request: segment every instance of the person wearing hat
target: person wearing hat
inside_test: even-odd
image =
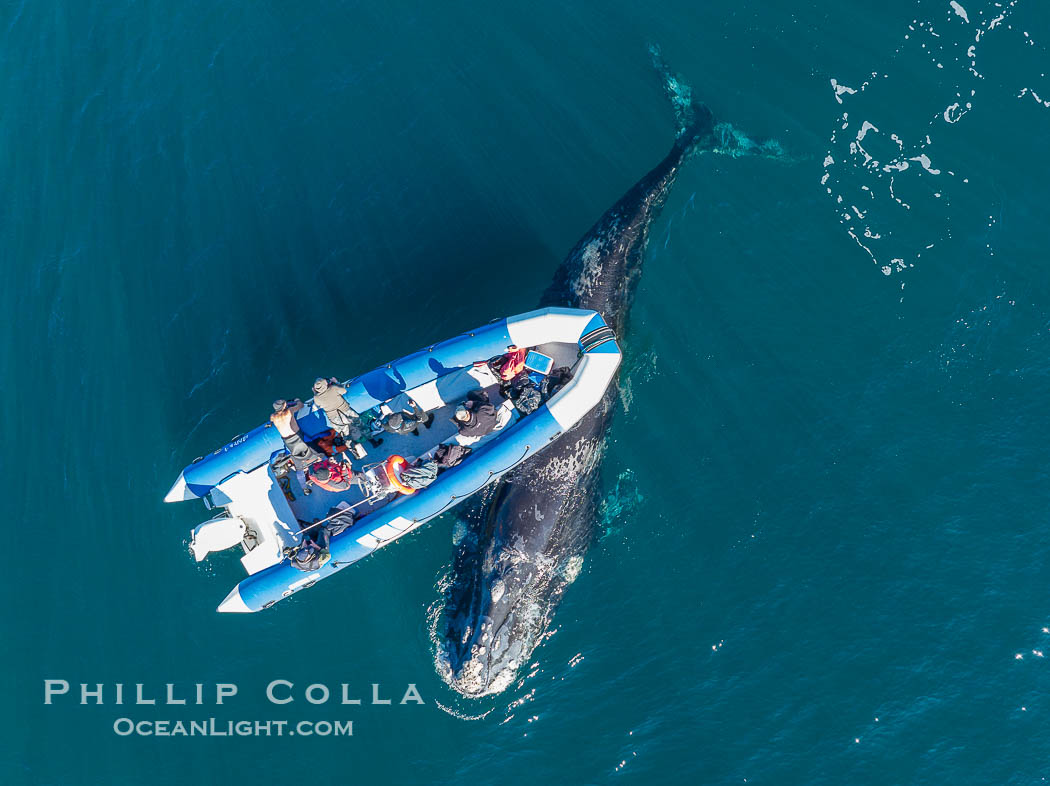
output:
[[[452,419],[458,430],[460,438],[472,442],[491,433],[498,428],[498,421],[496,409],[490,402],[467,398],[469,399],[457,407]]]
[[[299,399],[294,399],[290,402],[283,399],[278,399],[273,402],[273,414],[270,415],[270,420],[284,439],[302,433],[294,414],[302,408],[303,404]]]
[[[338,493],[348,490],[356,479],[350,466],[342,462],[331,459],[325,459],[310,466],[307,472],[308,480],[321,488],[334,493]]]
[[[283,399],[278,399],[273,402],[273,412],[270,417],[270,421],[280,435],[296,466],[302,470],[320,455],[304,441],[295,413],[303,407],[301,400],[295,399],[290,402]]]
[[[320,377],[313,383],[314,403],[323,409],[330,424],[340,436],[359,442],[363,434],[359,414],[353,410],[345,398],[348,389],[338,383],[334,376],[328,379]]]
[[[392,434],[401,435],[411,434],[415,436],[419,435],[418,426],[421,424],[430,429],[434,414],[425,412],[413,399],[409,398],[407,402],[411,408],[411,413],[405,412],[393,412],[384,417],[380,424],[384,431]]]
[[[331,557],[326,540],[322,545],[309,537],[304,537],[297,547],[284,549],[283,554],[294,567],[304,572],[309,572],[317,570],[329,561]]]
[[[314,403],[324,410],[329,423],[338,435],[349,441],[351,450],[356,457],[363,458],[366,454],[361,442],[365,435],[360,416],[349,404],[344,397],[348,390],[339,384],[335,377],[327,378],[318,377],[313,384]],[[368,440],[372,447],[378,447],[381,441],[370,438]]]

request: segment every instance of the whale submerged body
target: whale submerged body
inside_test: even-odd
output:
[[[474,697],[500,692],[509,686],[543,637],[564,590],[579,573],[585,553],[594,536],[598,479],[605,434],[618,394],[618,385],[610,385],[599,405],[545,453],[520,465],[491,491],[484,512],[471,523],[458,548],[446,587],[444,611],[439,622],[437,664],[444,679],[461,694]],[[667,72],[653,51],[678,117],[678,134],[670,153],[609,209],[569,253],[540,302],[541,306],[567,306],[597,310],[621,338],[641,269],[650,226],[664,202],[683,161],[693,152],[779,154],[775,141],[757,145],[724,124],[716,124],[709,108],[691,99],[688,87]]]

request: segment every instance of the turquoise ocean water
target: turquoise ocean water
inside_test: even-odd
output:
[[[1050,774],[1050,588],[1047,498],[1050,367],[1050,269],[1047,264],[1050,12],[1039,2],[712,2],[492,4],[141,2],[79,2],[0,5],[0,387],[6,407],[0,465],[5,548],[0,782],[14,784],[471,783],[1032,784]],[[450,691],[435,671],[434,619],[453,552],[451,515],[265,614],[220,617],[213,609],[242,574],[232,554],[197,566],[185,550],[189,530],[208,514],[195,502],[166,507],[160,500],[184,464],[262,421],[274,396],[305,395],[317,374],[351,375],[490,319],[531,309],[564,255],[598,217],[670,148],[674,123],[645,49],[653,41],[720,118],[782,143],[791,161],[697,157],[684,168],[652,238],[627,336],[621,407],[610,434],[594,545],[523,679],[499,696],[471,702]],[[112,728],[119,717],[135,720],[353,720],[353,737],[121,737]],[[187,696],[196,683],[237,683],[240,693],[222,706],[164,706],[165,683]],[[104,706],[43,702],[44,679],[106,684]],[[144,683],[158,705],[111,704],[116,683]],[[293,704],[269,704],[264,686],[276,678],[295,682]],[[331,687],[334,701],[313,707],[302,693],[314,681]],[[410,682],[426,704],[396,704]],[[337,704],[342,682],[364,705]],[[373,682],[394,705],[369,704]]]

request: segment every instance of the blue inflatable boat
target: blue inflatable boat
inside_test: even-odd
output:
[[[562,308],[547,308],[499,320],[404,357],[335,387],[352,412],[352,426],[333,413],[331,390],[322,407],[312,398],[282,421],[267,422],[186,467],[165,497],[166,503],[200,497],[217,515],[194,529],[190,549],[198,562],[214,551],[241,546],[241,562],[248,574],[217,607],[220,612],[259,612],[359,560],[455,506],[550,444],[598,404],[614,378],[622,356],[614,334],[597,311]],[[486,403],[487,426],[472,433],[462,420]]]

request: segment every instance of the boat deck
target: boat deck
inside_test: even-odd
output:
[[[348,461],[356,474],[371,471],[383,472],[381,465],[392,455],[399,455],[411,461],[419,457],[432,454],[441,443],[456,441],[458,430],[451,420],[458,402],[429,411],[434,416],[429,429],[420,425],[418,435],[382,433],[375,435],[383,441],[378,447],[372,447],[366,440],[362,446],[369,452],[362,458],[355,458],[349,451],[338,455],[337,460]],[[300,471],[290,474],[292,500],[288,502],[292,512],[301,523],[309,524],[334,514],[342,504],[354,506],[355,518],[359,519],[398,497],[396,491],[366,501],[361,489],[355,485],[346,491],[332,492],[312,484],[306,485],[305,473]],[[484,388],[494,406],[508,412],[506,425],[518,416],[511,404],[500,395],[498,385],[494,384]],[[498,431],[488,436],[495,437]]]
[[[366,440],[362,445],[369,453],[360,459],[347,452],[338,455],[339,460],[348,461],[356,474],[373,470],[383,473],[381,465],[392,455],[400,455],[410,461],[433,453],[440,444],[457,441],[475,448],[498,436],[502,429],[516,421],[519,415],[511,403],[500,394],[498,380],[486,369],[468,369],[445,376],[422,388],[400,394],[386,403],[391,411],[408,410],[407,399],[410,394],[433,418],[429,429],[420,425],[417,435],[376,434],[384,441],[377,447],[372,447]],[[307,487],[305,473],[289,473],[291,495],[295,498],[288,503],[294,515],[303,527],[329,517],[351,505],[357,520],[397,498],[396,491],[367,499],[356,484],[346,491],[332,492],[311,484]],[[476,441],[466,443],[459,439],[453,415],[456,408],[473,390],[484,390],[500,414],[500,429]],[[578,356],[578,348],[575,344],[553,343],[534,348],[554,358],[554,368],[573,364]]]

